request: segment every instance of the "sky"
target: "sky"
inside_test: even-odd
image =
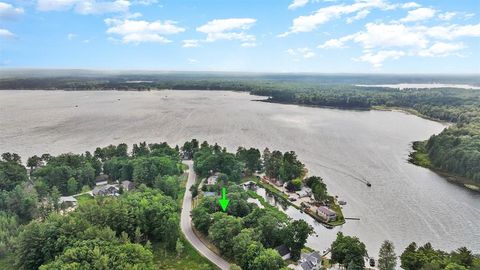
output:
[[[480,0],[427,0],[409,1],[385,0],[129,0],[0,0],[0,68],[64,68],[207,71],[286,72],[351,73],[480,73]]]

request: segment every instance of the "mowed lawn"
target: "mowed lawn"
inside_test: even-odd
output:
[[[177,256],[176,252],[172,252],[166,251],[164,247],[160,244],[153,245],[154,261],[156,269],[173,270],[189,270],[193,269],[200,270],[219,270],[219,268],[217,267],[208,260],[202,256],[187,242],[182,235],[182,241],[184,245],[184,249],[183,253],[179,256]]]

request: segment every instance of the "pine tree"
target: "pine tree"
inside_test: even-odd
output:
[[[378,266],[379,270],[395,270],[395,269],[397,262],[397,258],[394,250],[394,246],[392,242],[387,240],[385,240],[382,245],[380,249],[379,254]]]

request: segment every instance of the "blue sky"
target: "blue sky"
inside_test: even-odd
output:
[[[399,1],[394,0],[177,0],[18,0],[0,0],[0,67],[5,68],[72,68],[182,70],[278,72],[332,72],[431,73],[480,73],[480,2],[476,0]]]

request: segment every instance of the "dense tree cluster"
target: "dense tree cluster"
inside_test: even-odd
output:
[[[328,196],[327,188],[321,177],[316,176],[312,176],[305,179],[305,184],[310,188],[311,188],[314,198],[318,201],[322,201],[326,200],[330,198],[329,194]]]
[[[245,164],[245,170],[247,175],[250,175],[262,169],[262,165],[261,154],[259,150],[254,148],[246,149],[240,146],[237,150],[236,156],[238,160],[239,160]]]
[[[60,266],[65,267],[85,264],[94,265],[94,269],[104,269],[100,265],[110,266],[114,269],[128,269],[143,266],[152,268],[152,252],[143,246],[147,241],[164,242],[169,249],[174,250],[176,242],[179,236],[178,219],[178,207],[174,200],[152,189],[144,188],[137,191],[127,193],[117,198],[105,198],[99,199],[90,204],[83,205],[70,215],[51,214],[44,221],[34,220],[24,227],[16,240],[15,253],[17,266],[22,269],[36,269],[42,265],[47,264],[41,269],[56,269]]]
[[[203,177],[209,176],[211,174],[217,172],[221,172],[227,175],[231,181],[239,181],[242,175],[243,166],[241,162],[237,159],[235,155],[226,151],[226,149],[221,147],[218,144],[212,145],[207,144],[209,143],[203,142],[199,150],[196,151],[193,158],[194,162],[194,168],[196,173]]]
[[[247,202],[248,194],[239,186],[235,184],[236,179],[226,173],[226,179],[218,184],[227,187],[230,203],[226,213],[221,212],[217,197],[204,197],[199,204],[192,212],[192,221],[196,229],[207,236],[225,257],[232,259],[244,270],[275,269],[280,269],[285,266],[282,259],[274,248],[283,244],[290,248],[293,260],[299,259],[301,250],[304,246],[308,237],[313,231],[312,227],[302,220],[298,221],[292,221],[285,214],[269,208],[261,209],[254,204]],[[213,155],[224,155],[229,154],[216,145],[212,147],[204,144],[195,154],[195,167],[206,173],[211,172],[224,172],[223,168],[230,170],[228,166],[224,167],[220,166],[214,167],[219,163],[207,161],[219,159]],[[245,169],[249,174],[259,170],[261,165],[260,152],[256,149],[239,148],[236,157],[242,165],[239,169]],[[297,158],[293,152],[288,152],[286,159],[290,161]],[[214,166],[207,169],[205,163]],[[280,154],[282,158],[283,163],[283,154]],[[290,160],[288,155],[292,157]]]
[[[401,267],[406,270],[418,270],[422,269],[439,270],[443,269],[448,270],[457,270],[480,269],[480,258],[473,255],[471,251],[464,247],[459,248],[456,250],[449,253],[441,250],[435,250],[430,243],[426,243],[425,245],[418,247],[414,241],[403,252],[400,257]]]
[[[363,270],[365,267],[365,263],[364,258],[367,253],[366,249],[365,244],[360,241],[357,237],[345,236],[340,232],[339,232],[335,241],[331,245],[331,261],[334,263],[338,263],[348,268],[348,269]]]
[[[36,165],[31,174],[37,183],[38,186],[46,187],[48,189],[57,188],[61,194],[68,195],[72,195],[77,193],[85,186],[93,187],[95,183],[95,178],[100,174],[102,165],[100,160],[99,160],[88,152],[83,155],[71,154],[64,154],[54,157],[49,157],[45,165],[41,166]]]
[[[71,154],[34,156],[28,159],[27,164],[32,172],[30,180],[18,154],[4,153],[0,162],[0,257],[13,255],[16,259],[16,268],[21,269],[82,269],[153,269],[153,258],[150,243],[161,243],[167,250],[175,251],[179,242],[179,207],[176,199],[180,191],[180,182],[179,175],[182,170],[179,149],[170,147],[167,143],[155,144],[140,143],[134,146],[131,155],[126,144],[96,149],[93,155],[88,152],[81,155]],[[68,214],[59,215],[59,197],[63,194],[75,194],[82,187],[88,190],[95,185],[95,179],[102,171],[110,176],[109,181],[124,179],[133,181],[138,185],[134,191],[124,192],[118,197],[99,197],[92,201],[81,204],[75,211]]]
[[[17,154],[7,153],[3,153],[0,160],[0,191],[11,191],[19,184],[26,181],[28,178],[26,169],[21,163],[21,158]]]
[[[299,161],[295,152],[293,151],[286,152],[282,154],[282,152],[276,150],[272,152],[267,148],[263,151],[263,160],[265,172],[266,175],[271,178],[277,179],[283,182],[288,182],[293,180],[304,176],[305,172],[304,164]]]

